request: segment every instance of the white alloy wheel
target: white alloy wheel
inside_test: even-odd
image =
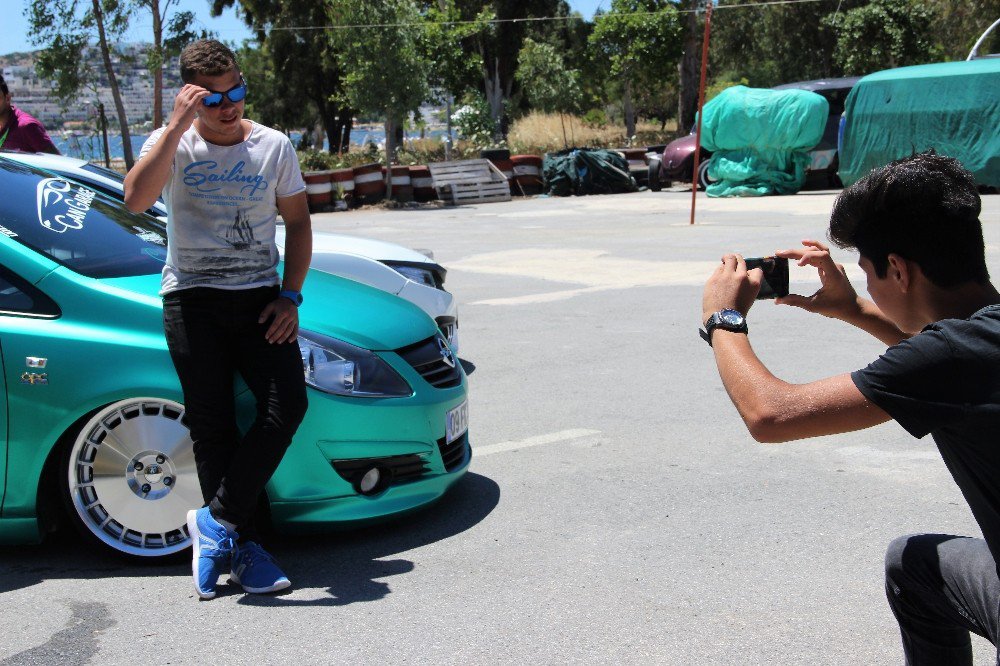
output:
[[[182,424],[183,406],[173,401],[156,398],[134,398],[112,404],[100,410],[79,432],[65,459],[66,487],[80,527],[106,546],[130,556],[159,557],[175,553],[187,547],[190,541],[186,525],[186,511],[203,505],[189,430]]]

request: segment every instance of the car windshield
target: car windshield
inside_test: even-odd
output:
[[[93,190],[72,181],[50,177],[45,172],[0,158],[0,191],[5,192],[0,204],[0,232],[15,241],[85,276],[96,278],[122,277],[160,273],[166,257],[166,230],[158,220],[150,216],[130,212],[120,203],[107,200]]]
[[[82,170],[102,176],[108,179],[114,180],[121,184],[123,189],[124,176],[120,173],[111,169],[108,169],[92,163],[87,163],[80,166]],[[105,185],[100,191],[105,192],[115,198],[122,199],[122,189],[113,190]],[[85,184],[96,184],[98,182],[77,177],[76,180],[83,180]],[[162,197],[157,197],[157,203],[166,206]],[[74,177],[72,174],[66,173],[70,178]],[[61,173],[65,173],[61,170],[55,169]]]

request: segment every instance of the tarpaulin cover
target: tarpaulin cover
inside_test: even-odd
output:
[[[846,119],[841,142],[839,174],[845,185],[850,185],[869,172],[894,160],[933,148],[937,153],[958,159],[983,185],[1000,186],[1000,57],[975,60],[914,66],[876,72],[861,79],[848,96],[845,109]]]
[[[775,90],[735,86],[725,90],[705,105],[703,113],[701,146],[713,152],[708,168],[710,176],[717,181],[707,188],[707,196],[756,196],[797,192],[805,182],[805,171],[810,162],[808,151],[821,141],[829,112],[829,103],[820,95],[806,90],[792,89]]]
[[[630,176],[628,162],[619,152],[608,150],[588,150],[575,148],[555,153],[548,153],[544,156],[543,169],[546,192],[558,196],[610,193],[633,192],[638,189],[634,179]]]

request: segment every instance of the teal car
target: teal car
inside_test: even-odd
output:
[[[166,249],[165,228],[152,216],[130,213],[120,204],[74,182],[0,158],[0,356],[3,372],[0,384],[0,544],[36,543],[66,514],[86,539],[125,555],[155,558],[174,554],[190,545],[184,515],[202,503],[180,387],[166,348],[158,287]],[[303,532],[358,525],[400,515],[438,500],[467,470],[471,456],[468,431],[468,385],[464,370],[431,318],[413,304],[385,292],[313,269],[305,282],[299,342],[310,406],[293,442],[266,488],[270,516],[278,532]],[[249,425],[254,407],[251,393],[234,377],[234,391],[242,424]]]

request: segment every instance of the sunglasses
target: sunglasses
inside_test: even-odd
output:
[[[204,106],[209,107],[218,107],[222,102],[224,96],[231,102],[235,104],[243,100],[246,96],[247,90],[247,86],[243,78],[241,77],[240,83],[236,86],[224,92],[213,92],[202,100]]]

